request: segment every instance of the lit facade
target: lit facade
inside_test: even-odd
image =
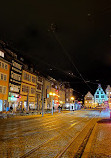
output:
[[[21,81],[22,71],[22,65],[20,61],[18,60],[17,59],[17,55],[15,59],[14,57],[11,61],[10,77],[9,84],[9,97],[8,95],[9,108],[12,107],[13,109],[13,111],[19,110],[20,92]]]
[[[43,96],[44,96],[43,98],[45,99],[44,106],[45,109],[52,109],[52,105],[56,111],[58,108],[58,106],[64,107],[63,106],[65,103],[65,90],[63,85],[61,85],[61,83],[50,77],[47,78],[44,78],[43,91]],[[51,94],[52,92],[52,96]]]
[[[63,88],[59,90],[59,97],[60,95],[59,102],[61,107],[64,107],[65,105],[65,88],[63,86]]]
[[[111,88],[109,84],[106,89],[106,96],[107,94],[109,108],[111,109]]]
[[[0,112],[3,111],[5,111],[7,109],[8,105],[8,97],[9,85],[9,81],[10,67],[10,62],[9,64],[6,60],[2,59],[4,58],[4,53],[1,51],[0,52],[0,57],[1,55],[0,60]],[[3,58],[1,58],[2,56]]]
[[[42,89],[43,85],[43,77],[42,77],[38,75],[37,76],[37,80],[36,93],[36,108],[37,110],[41,110],[42,108],[42,96],[43,94],[42,95],[43,91],[42,93],[43,87]]]
[[[97,89],[94,95],[94,99],[95,103],[96,103],[100,106],[101,106],[105,103],[104,102],[108,101],[107,95],[105,93],[102,88],[100,84],[99,84]]]
[[[20,91],[20,107],[23,111],[24,108],[24,110],[28,110],[35,109],[36,107],[36,89],[37,79],[36,75],[35,75],[32,73],[25,70],[23,70],[22,73],[22,79]]]
[[[88,108],[93,108],[97,105],[94,104],[94,96],[89,92],[85,95],[84,100],[84,106]]]
[[[66,88],[65,93],[65,103],[66,103],[65,107],[66,109],[70,109],[70,106],[74,106],[73,100],[71,98],[73,95],[73,89],[71,88]],[[74,97],[74,99],[75,99],[75,98]]]

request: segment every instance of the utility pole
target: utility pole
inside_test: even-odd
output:
[[[44,84],[43,83],[42,88],[42,118],[44,114],[44,101],[43,96],[43,92],[44,86],[43,88]]]

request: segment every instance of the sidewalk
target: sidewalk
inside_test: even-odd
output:
[[[95,127],[94,128],[89,140],[85,148],[84,152],[82,156],[82,158],[111,158],[111,119],[109,118],[102,118],[102,116],[98,122],[97,122]]]
[[[36,115],[42,115],[42,110],[38,110],[40,111],[31,111],[25,112],[27,111],[21,112],[11,112],[7,111],[9,112],[4,112],[0,114],[0,119],[6,119],[12,117],[19,116],[23,116]],[[49,111],[44,110],[44,114],[52,114],[52,111],[51,110]],[[55,111],[53,112],[55,113],[59,113],[59,111],[57,110]],[[65,110],[60,111],[62,112]]]

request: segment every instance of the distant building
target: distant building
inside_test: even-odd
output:
[[[107,100],[108,102],[108,97],[107,96],[103,90],[100,84],[99,84],[97,89],[94,95],[94,99],[95,103],[96,103],[100,106],[106,102]]]
[[[72,95],[73,97],[73,89],[71,88],[66,88],[66,109],[70,109],[70,106],[74,106],[74,104],[72,100],[71,99]],[[73,108],[72,107],[72,109],[73,109]]]
[[[48,76],[47,78],[44,78],[43,91],[43,95],[45,100],[44,104],[44,108],[45,110],[50,109],[51,111],[52,107],[52,105],[54,109],[57,110],[59,106],[62,107],[65,105],[65,90],[64,85],[60,83],[60,82],[56,80],[51,77]]]
[[[89,92],[85,95],[84,100],[84,106],[88,108],[94,108],[95,107],[94,100],[94,96]]]
[[[42,108],[42,95],[43,91],[42,93],[43,81],[43,77],[42,77],[39,75],[37,75],[37,80],[36,93],[36,108],[37,110],[41,110]]]
[[[35,100],[36,96],[35,98],[36,94],[36,87],[37,81],[36,81],[37,79],[35,74],[30,71],[26,70],[23,70],[22,73],[22,79],[20,93],[20,106],[22,110],[24,107],[24,110],[35,109],[35,104],[36,106],[35,102],[36,104]]]
[[[111,88],[109,84],[106,89],[106,96],[107,94],[109,108],[111,109]]]

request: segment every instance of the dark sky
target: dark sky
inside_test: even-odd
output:
[[[97,86],[97,85],[90,82],[96,82],[97,79],[102,84],[103,88],[106,88],[106,85],[111,83],[111,23],[111,0],[68,0],[70,1],[62,0],[12,0],[5,0],[0,2],[0,38],[5,41],[6,41],[13,47],[18,50],[29,58],[32,62],[36,64],[38,68],[45,73],[49,74],[56,79],[61,79],[65,81],[70,81],[73,88],[82,94],[85,94],[90,88],[81,80],[75,77],[68,74],[69,72],[80,78],[79,74],[74,66],[75,65],[86,81],[92,81],[87,83],[91,88],[93,94]],[[55,33],[48,31],[51,23],[55,23],[57,27]]]

